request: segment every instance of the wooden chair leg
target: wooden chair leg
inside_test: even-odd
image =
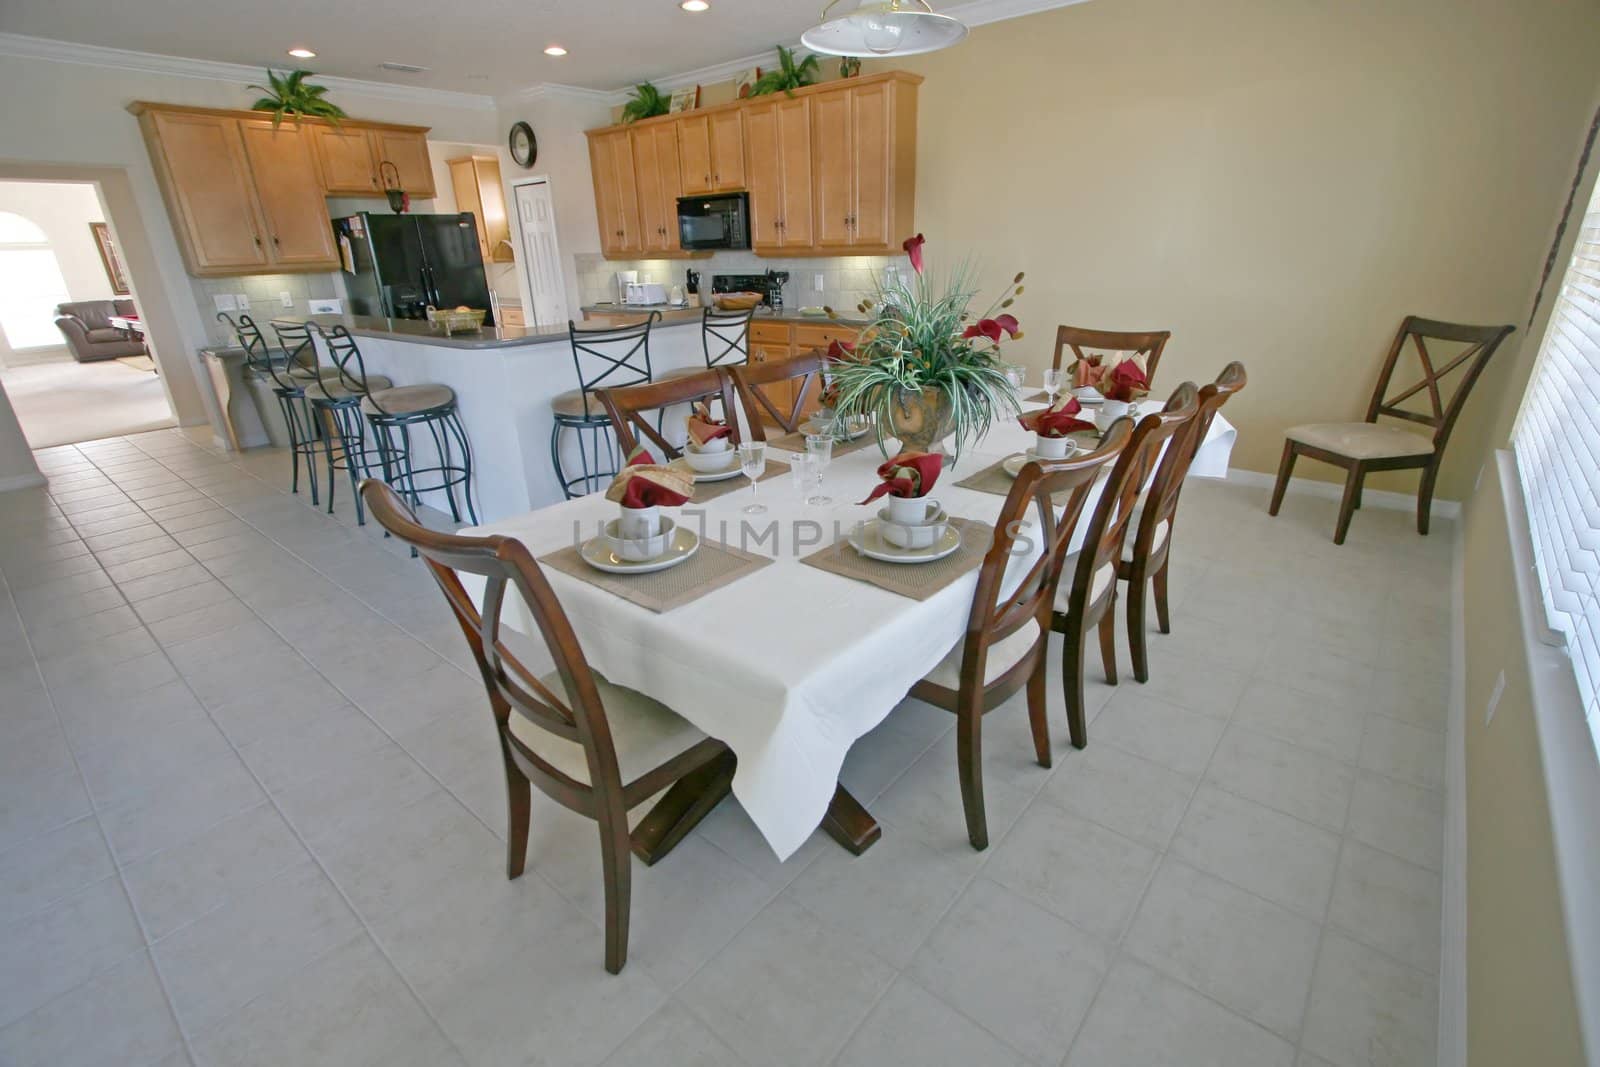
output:
[[[513,880],[521,876],[524,871],[531,816],[531,791],[530,782],[507,756],[505,762],[508,802],[507,855],[507,877]]]
[[[1168,570],[1170,563],[1170,554],[1163,562],[1161,567],[1154,573],[1152,581],[1158,627],[1162,634],[1171,634],[1170,615],[1168,601]]]
[[[1111,685],[1118,684],[1115,642],[1115,598],[1098,623],[1101,657],[1107,683]]]
[[[1341,502],[1333,540],[1336,545],[1344,544],[1353,513],[1356,499],[1359,495],[1364,477],[1364,472],[1360,464],[1355,464],[1349,471]]]
[[[1131,660],[1135,679],[1141,683],[1146,683],[1149,678],[1145,628],[1146,581],[1143,571],[1137,569],[1128,583],[1125,608]],[[1104,641],[1104,630],[1102,630],[1102,641]]]
[[[963,805],[970,843],[975,850],[982,851],[988,847],[988,839],[982,777],[981,750],[982,707],[967,707],[957,712],[957,740],[958,772]]]
[[[1417,528],[1420,535],[1427,535],[1429,531],[1431,512],[1431,504],[1435,488],[1437,473],[1437,462],[1424,468],[1419,489],[1417,511]]]
[[[620,828],[610,826],[603,818],[599,824],[601,844],[605,906],[605,969],[612,974],[618,974],[626,964],[631,903],[631,860],[630,839],[625,820]]]
[[[1083,749],[1087,744],[1084,687],[1085,650],[1087,635],[1086,630],[1080,625],[1069,624],[1063,636],[1062,672],[1063,690],[1071,744],[1076,748]]]
[[[1037,761],[1041,767],[1050,768],[1053,762],[1050,744],[1047,715],[1047,674],[1045,662],[1046,645],[1040,648],[1034,671],[1029,676],[1026,697],[1031,729]]]
[[[1297,458],[1297,447],[1295,442],[1286,440],[1274,489],[1269,508],[1269,515],[1277,516]]]

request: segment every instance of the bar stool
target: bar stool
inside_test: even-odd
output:
[[[385,376],[365,374],[354,340],[342,324],[326,329],[312,322],[305,326],[322,339],[334,364],[333,368],[322,368],[319,378],[307,387],[308,399],[317,418],[328,481],[328,513],[333,513],[337,470],[346,471],[352,488],[358,525],[365,525],[364,505],[359,490],[359,482],[380,466],[381,461],[375,441],[368,438],[361,403],[370,392],[394,388],[392,380]]]
[[[259,327],[248,314],[240,314],[236,320],[226,313],[218,313],[217,318],[232,329],[245,352],[247,366],[253,371],[267,374],[274,383],[273,391],[278,401],[288,434],[292,463],[291,492],[298,494],[301,457],[305,457],[312,504],[316,505],[319,500],[315,458],[319,444],[316,423],[304,389],[312,379],[295,360],[303,358],[305,349],[275,357]]]
[[[420,506],[422,494],[444,493],[452,519],[462,525],[464,513],[473,525],[479,525],[472,484],[473,463],[471,446],[460,419],[454,390],[441,384],[391,385],[385,377],[367,374],[357,342],[341,324],[322,333],[345,387],[366,384],[355,404],[330,400],[328,411],[345,421],[350,410],[357,407],[374,433],[370,444],[363,430],[353,428],[350,440],[360,441],[358,447],[344,449],[345,467],[354,483],[371,470],[374,453],[383,481],[405,495],[413,508]],[[420,467],[412,436],[413,429],[426,429],[434,454],[423,457]],[[460,486],[462,501],[458,501],[456,487]]]
[[[653,310],[643,322],[597,330],[581,330],[569,319],[569,336],[580,389],[560,394],[551,402],[554,421],[551,438],[553,469],[567,499],[579,495],[573,487],[582,483],[584,493],[592,492],[615,474],[619,466],[609,417],[594,390],[647,383],[652,380],[648,341],[652,327],[662,316]],[[582,475],[568,478],[561,456],[561,431],[572,430],[577,434]],[[588,449],[584,445],[584,435],[589,435],[595,455],[595,468],[591,468]],[[600,445],[603,438],[610,468],[600,468]]]
[[[702,315],[702,344],[706,367],[710,369],[747,364],[749,360],[749,331],[754,312],[753,308],[736,311],[720,311],[706,305]],[[666,380],[699,373],[697,368],[681,368],[661,373],[657,380]]]

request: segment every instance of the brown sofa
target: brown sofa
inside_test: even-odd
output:
[[[136,314],[132,300],[116,299],[70,302],[57,305],[55,322],[65,337],[77,362],[84,362],[147,354],[147,347],[137,334],[112,327],[109,320],[112,315],[124,316]]]

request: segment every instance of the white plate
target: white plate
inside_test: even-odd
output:
[[[818,425],[813,416],[799,427],[801,434],[816,434],[824,432]],[[846,435],[845,440],[852,441],[864,436],[871,428],[870,423],[862,426],[857,430]]]
[[[1032,449],[1010,456],[1002,462],[1002,469],[1009,477],[1016,478],[1024,466],[1029,462],[1036,460],[1042,462],[1057,462],[1077,456],[1086,454],[1092,450],[1074,443],[1067,455],[1054,460],[1038,457]]]
[[[731,467],[723,471],[707,473],[696,472],[681,456],[668,464],[668,468],[690,477],[695,483],[706,482],[717,482],[726,480],[741,475],[741,467],[735,451],[730,450]]]
[[[1072,389],[1073,395],[1079,400],[1080,404],[1093,405],[1103,403],[1104,397],[1095,387],[1090,386]]]
[[[849,542],[856,551],[868,558],[899,564],[909,564],[929,562],[944,558],[959,549],[962,543],[960,530],[954,526],[948,526],[944,533],[934,545],[925,548],[911,549],[902,549],[884,540],[879,529],[879,519],[870,519],[853,529],[849,536]]]
[[[627,561],[614,554],[602,538],[597,537],[584,542],[580,547],[580,556],[587,564],[603,572],[617,574],[645,574],[664,570],[682,563],[696,553],[700,545],[700,539],[694,531],[683,526],[678,526],[665,553],[651,560],[638,562]]]

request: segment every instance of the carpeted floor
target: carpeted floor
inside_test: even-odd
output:
[[[31,447],[44,448],[142,432],[177,425],[159,375],[128,366],[117,360],[81,364],[68,359],[8,368],[0,372],[0,377]]]

